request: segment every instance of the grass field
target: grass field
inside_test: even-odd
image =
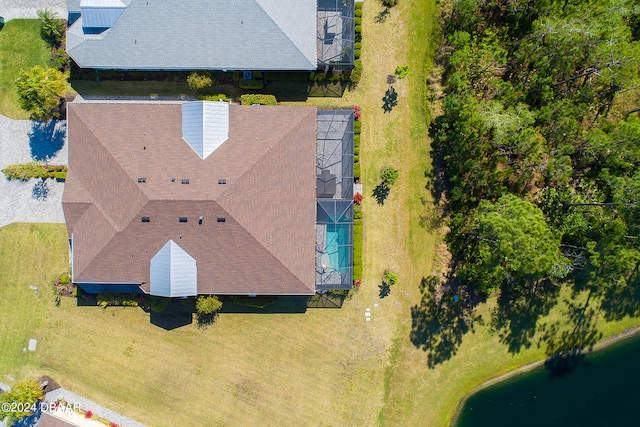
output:
[[[378,2],[366,1],[363,19],[363,59],[365,70],[360,85],[340,98],[310,98],[306,103],[337,106],[360,105],[363,119],[361,152],[362,178],[365,187],[363,245],[364,273],[362,288],[339,309],[309,309],[305,314],[223,314],[205,330],[193,324],[169,331],[150,324],[149,315],[137,308],[102,308],[76,305],[75,299],[64,298],[58,308],[46,284],[67,268],[67,245],[64,226],[16,224],[0,229],[0,332],[0,374],[17,378],[46,374],[75,392],[151,426],[199,425],[446,426],[463,396],[485,380],[544,357],[546,348],[535,345],[512,354],[488,321],[496,304],[495,297],[478,306],[477,313],[483,319],[464,337],[454,356],[430,369],[427,353],[411,342],[411,308],[420,303],[419,281],[442,266],[440,232],[420,219],[434,210],[429,189],[431,172],[425,81],[429,74],[433,48],[438,42],[435,29],[436,1],[401,0],[382,24],[373,20],[382,9]],[[370,194],[379,182],[379,170],[388,164],[399,169],[400,177],[382,206]],[[389,112],[383,112],[383,98],[389,87],[385,79],[398,65],[409,64],[411,76],[394,84],[398,104]],[[400,281],[383,300],[377,294],[383,270],[389,268],[399,273]],[[599,317],[597,327],[606,336],[640,324],[636,318],[609,324]],[[541,322],[564,321],[565,303],[556,306]],[[21,352],[30,337],[40,340],[36,353]],[[370,306],[373,320],[366,323],[364,313]],[[562,290],[561,298],[573,299],[568,290]],[[28,286],[33,284],[40,288],[37,297]]]
[[[28,114],[20,108],[15,81],[21,70],[29,69],[36,65],[46,66],[51,50],[40,34],[40,21],[33,19],[17,19],[8,21],[0,33],[0,113],[14,119],[28,119]]]

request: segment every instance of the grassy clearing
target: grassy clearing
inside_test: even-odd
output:
[[[51,51],[47,43],[42,39],[40,31],[40,21],[33,19],[18,19],[7,22],[0,34],[0,114],[16,119],[28,119],[28,114],[20,108],[15,81],[21,70],[29,69],[36,65],[46,66]]]

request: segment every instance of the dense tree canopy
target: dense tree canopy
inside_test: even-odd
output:
[[[446,193],[451,213],[447,242],[455,259],[458,276],[486,292],[505,286],[517,287],[545,279],[556,281],[566,280],[598,290],[624,287],[636,272],[640,258],[640,137],[640,75],[639,4],[637,0],[540,0],[518,1],[484,0],[455,0],[445,26],[447,60],[445,73],[446,95],[442,103],[443,114],[434,121],[434,152],[445,164]]]

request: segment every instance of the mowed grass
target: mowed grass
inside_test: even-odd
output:
[[[36,65],[46,66],[51,51],[47,43],[41,38],[40,20],[30,19],[16,19],[7,22],[0,32],[0,114],[16,119],[28,119],[28,114],[20,108],[18,95],[15,81],[21,71],[29,69]]]
[[[68,270],[68,261],[66,239],[66,230],[63,225],[41,224],[20,224],[14,223],[0,229],[0,374],[12,374],[18,377],[25,371],[37,370],[38,363],[36,354],[29,352],[23,352],[30,338],[41,339],[47,332],[48,312],[54,295],[50,285],[56,276]],[[37,286],[37,294],[30,287]]]

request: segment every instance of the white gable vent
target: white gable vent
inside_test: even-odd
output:
[[[193,102],[187,102],[182,104],[182,126],[183,138],[202,159],[206,158],[228,139],[229,129],[229,104],[225,102],[205,101],[197,101]]]
[[[80,8],[83,28],[102,29],[111,28],[118,19],[126,7],[122,0],[80,0]]]
[[[155,296],[172,297],[180,297],[193,296],[197,295],[197,271],[196,260],[177,244],[173,240],[169,240],[155,255],[151,260],[150,265],[150,294]]]

